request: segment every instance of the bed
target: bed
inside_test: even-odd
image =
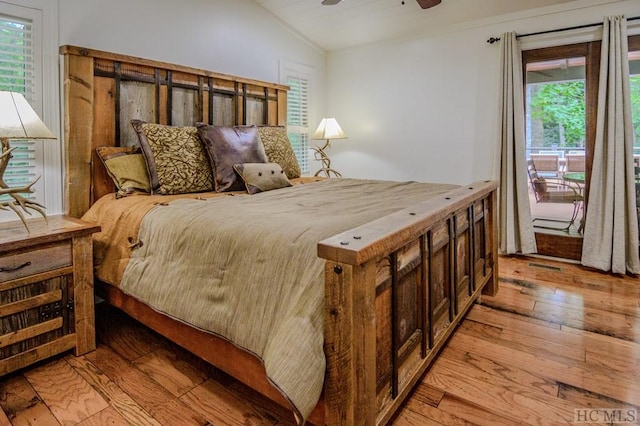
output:
[[[64,57],[64,116],[67,177],[65,196],[67,214],[96,221],[129,245],[125,256],[114,255],[105,233],[96,236],[96,289],[103,299],[278,403],[290,408],[300,423],[304,418],[315,424],[386,424],[436,356],[479,295],[497,293],[497,263],[496,182],[483,181],[464,186],[437,184],[374,182],[346,179],[292,178],[293,186],[255,195],[204,192],[176,195],[138,195],[116,199],[111,179],[96,155],[96,147],[136,146],[137,137],[130,123],[132,117],[173,126],[188,126],[197,121],[217,126],[251,125],[280,127],[286,123],[287,87],[213,72],[73,46],[62,46],[60,52]],[[154,269],[140,253],[153,248],[148,242],[168,231],[152,231],[151,217],[166,214],[165,222],[183,230],[180,220],[193,221],[197,210],[214,209],[203,213],[198,229],[230,226],[237,215],[230,206],[245,205],[241,210],[271,212],[269,217],[284,217],[301,204],[315,206],[320,213],[308,221],[320,224],[270,242],[274,246],[287,246],[292,238],[306,257],[294,281],[300,283],[307,268],[320,283],[309,287],[316,295],[315,322],[293,314],[293,322],[277,328],[284,342],[305,341],[300,337],[289,337],[283,330],[309,327],[320,333],[320,383],[311,399],[295,395],[296,382],[281,385],[261,348],[270,345],[261,340],[271,329],[245,335],[234,329],[231,333],[243,346],[222,335],[144,299],[132,288],[138,283],[147,288],[162,280],[129,275],[132,269]],[[244,269],[257,269],[277,258],[260,252],[243,256]],[[293,362],[296,353],[277,354],[277,364]],[[384,192],[395,201],[373,207]],[[282,304],[293,307],[296,302],[287,296]],[[333,223],[336,216],[344,216],[348,222]],[[248,219],[252,225],[260,221],[259,214]],[[232,262],[216,268],[232,271]],[[155,297],[167,298],[165,290],[159,290]],[[196,231],[187,241],[199,238]],[[289,218],[291,224],[305,220]],[[274,197],[273,204],[261,204]],[[227,300],[218,294],[209,297]],[[349,219],[356,210],[360,216]]]

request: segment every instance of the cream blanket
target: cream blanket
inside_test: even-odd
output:
[[[142,247],[135,248],[125,269],[120,288],[157,310],[197,327],[214,332],[257,355],[264,363],[268,377],[285,395],[302,418],[306,418],[317,403],[322,390],[325,368],[323,348],[324,261],[317,257],[317,243],[326,238],[455,188],[451,185],[336,179],[327,180],[254,195],[239,195],[213,198],[208,200],[180,199],[155,207],[145,215],[138,231]]]

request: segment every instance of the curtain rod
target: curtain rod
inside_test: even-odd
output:
[[[556,29],[529,33],[518,35],[516,35],[516,39],[523,37],[533,36],[538,35],[547,34],[557,32],[566,31],[585,28],[603,25],[602,22],[598,23],[587,24],[575,26]],[[493,44],[502,39],[499,37],[490,37],[486,43]],[[640,19],[640,16],[635,16],[637,17],[627,18],[627,22],[636,20]]]

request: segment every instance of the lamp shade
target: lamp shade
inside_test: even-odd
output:
[[[41,120],[21,93],[6,91],[0,91],[0,139],[56,139],[56,137]]]
[[[314,134],[312,135],[311,139],[321,139],[325,140],[338,139],[346,139],[347,137],[335,118],[323,118],[320,123]]]

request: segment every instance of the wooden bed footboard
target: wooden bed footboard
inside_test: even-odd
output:
[[[430,200],[320,242],[318,246],[318,255],[326,260],[325,275],[325,348],[327,367],[324,392],[325,402],[325,425],[385,424],[435,358],[465,314],[481,293],[494,295],[497,291],[497,182],[485,181],[455,190],[437,199]]]

